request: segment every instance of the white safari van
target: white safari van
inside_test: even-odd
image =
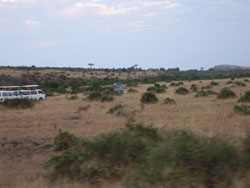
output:
[[[40,89],[37,89],[38,85],[26,85],[24,86],[0,86],[0,102],[4,102],[4,100],[8,99],[23,98],[27,98],[35,100],[43,100],[46,98],[46,94]]]

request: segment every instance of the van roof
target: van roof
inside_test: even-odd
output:
[[[40,85],[25,85],[21,86],[0,86],[0,89],[5,89],[18,88],[30,88],[37,87]]]

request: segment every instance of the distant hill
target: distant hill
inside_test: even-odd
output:
[[[250,67],[246,67],[233,65],[219,65],[215,66],[211,69],[216,70],[244,70],[249,69],[250,71]]]

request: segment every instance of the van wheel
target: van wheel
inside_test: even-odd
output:
[[[42,101],[44,99],[40,98],[39,97],[39,101]]]

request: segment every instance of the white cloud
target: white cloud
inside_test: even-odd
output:
[[[150,24],[144,24],[144,22],[142,21],[135,21],[128,24],[128,26],[133,30],[131,31],[136,32],[145,31],[143,30],[148,29],[152,27],[152,25]]]
[[[75,3],[72,7],[68,7],[63,9],[59,11],[59,15],[60,14],[66,17],[71,17],[73,18],[78,17],[84,14],[85,13],[90,12],[94,14],[101,15],[115,15],[120,14],[124,15],[128,14],[132,11],[135,11],[140,9],[140,8],[136,6],[130,7],[126,7],[116,6],[110,7],[107,5],[102,3],[98,3],[101,2],[96,0],[94,2],[86,3],[79,2]]]
[[[18,1],[16,0],[0,0],[0,2],[7,3],[16,3]]]
[[[37,21],[31,20],[26,20],[25,19],[24,24],[29,25],[34,25],[38,26],[42,25],[42,23]]]
[[[43,42],[39,42],[39,46],[42,47],[52,47],[56,45],[56,42],[54,41],[41,41]]]

